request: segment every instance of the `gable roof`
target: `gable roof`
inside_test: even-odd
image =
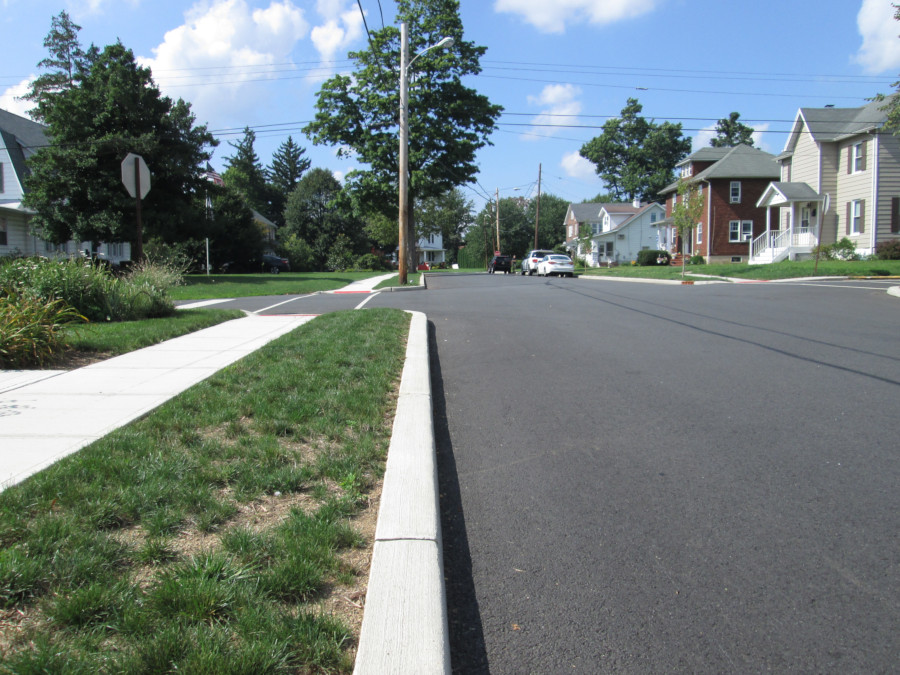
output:
[[[570,203],[568,208],[577,222],[583,222],[598,218],[600,211],[604,204],[600,203],[579,203],[581,204]]]
[[[661,211],[665,214],[665,209],[660,203],[656,202],[643,204],[637,208],[632,205],[627,205],[623,204],[618,206],[629,206],[633,212],[624,220],[608,230],[591,236],[593,238],[598,238],[615,233],[634,223],[643,215],[650,210],[655,208]],[[661,220],[657,220],[654,225],[658,224]]]
[[[873,101],[864,106],[855,108],[799,108],[793,127],[779,159],[790,156],[793,152],[804,126],[816,143],[836,142],[855,135],[875,130],[883,126],[887,118],[887,113],[882,109],[890,103],[894,96],[891,96],[879,101]]]
[[[815,202],[823,200],[823,196],[813,190],[807,183],[797,182],[771,182],[757,202],[757,207],[765,207],[796,202]]]
[[[718,161],[730,151],[732,147],[719,147],[705,146],[693,153],[676,164],[676,167],[683,166],[696,162]]]
[[[27,172],[26,159],[36,152],[39,148],[48,145],[48,139],[43,125],[4,110],[0,109],[0,139],[9,154],[12,166],[20,185],[24,185],[24,179]]]
[[[770,179],[776,179],[780,177],[780,167],[777,163],[774,155],[744,144],[740,144],[729,148],[717,148],[726,151],[718,161],[697,174],[687,179],[690,182],[715,179],[750,179],[755,178]],[[678,180],[663,189],[659,194],[664,194],[677,190]]]

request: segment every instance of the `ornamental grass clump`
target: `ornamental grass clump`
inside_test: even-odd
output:
[[[44,301],[15,287],[7,285],[0,290],[0,368],[16,368],[35,365],[42,366],[56,356],[65,346],[63,325],[87,319],[61,300]]]

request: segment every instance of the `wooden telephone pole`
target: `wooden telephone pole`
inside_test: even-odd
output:
[[[541,168],[542,166],[539,162],[539,168],[538,185],[537,196],[536,219],[535,225],[534,244],[534,248],[537,249],[539,248],[538,243],[538,228],[540,213],[541,182]]]

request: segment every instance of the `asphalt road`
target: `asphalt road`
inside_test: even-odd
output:
[[[431,323],[433,379],[453,668],[459,673],[654,672],[719,672],[889,673],[900,663],[900,425],[900,299],[887,296],[883,282],[821,282],[678,286],[481,274],[430,278],[428,291],[376,295],[365,306],[391,306],[426,311]],[[359,305],[361,298],[315,297],[294,301],[266,312],[314,313]]]
[[[900,406],[900,302],[878,285],[847,282],[681,286],[479,275],[430,279],[427,293],[379,295],[368,306],[391,305],[426,311],[433,326],[435,403],[454,670],[461,673],[640,672],[895,672],[900,658],[900,453],[897,435]]]

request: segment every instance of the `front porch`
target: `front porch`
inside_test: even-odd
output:
[[[749,264],[765,264],[779,262],[786,259],[794,260],[812,253],[820,240],[820,224],[829,206],[829,195],[819,195],[805,183],[772,182],[767,188],[757,203],[757,207],[766,209],[766,230],[751,242]],[[788,210],[788,219],[785,227],[781,227],[781,216],[779,215],[778,229],[773,229],[771,221],[771,211],[772,207]]]

